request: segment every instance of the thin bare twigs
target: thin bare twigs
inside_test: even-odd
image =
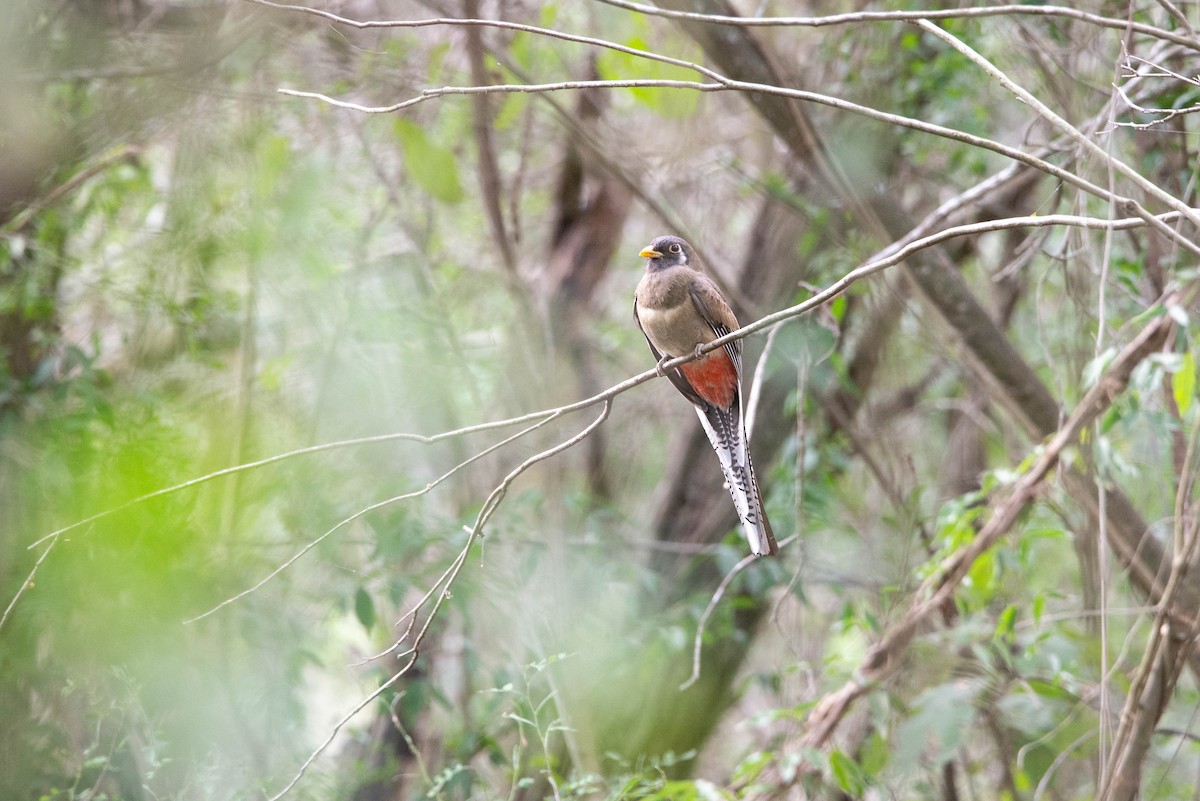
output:
[[[1154,730],[1166,707],[1200,629],[1200,615],[1182,626],[1172,616],[1176,598],[1200,547],[1200,515],[1196,515],[1191,499],[1200,466],[1200,425],[1193,425],[1177,486],[1174,506],[1173,555],[1170,574],[1158,605],[1141,663],[1128,692],[1119,727],[1108,757],[1108,770],[1103,773],[1098,797],[1104,801],[1131,801],[1138,793],[1143,764]]]
[[[431,444],[444,440],[537,420],[554,414],[559,411],[568,412],[594,405],[595,401],[583,405],[532,413],[509,419],[473,425],[428,436],[409,433],[395,433],[342,440],[297,449],[251,462],[222,469],[173,485],[138,496],[120,504],[58,529],[35,540],[26,548],[30,549],[75,529],[111,516],[134,506],[162,497],[186,490],[222,477],[267,466],[294,458],[347,447],[398,441],[409,441],[424,444]]]
[[[1039,170],[1105,201],[1117,204],[1122,210],[1136,214],[1157,230],[1199,256],[1200,246],[1160,221],[1134,199],[1114,195],[1104,188],[1048,161],[997,141],[943,126],[888,112],[819,93],[758,83],[738,81],[722,77],[719,83],[704,83],[692,81],[642,79],[570,81],[536,84],[500,84],[481,86],[447,86],[423,90],[417,97],[386,106],[369,106],[336,99],[320,93],[279,88],[279,94],[321,101],[337,107],[369,114],[392,113],[438,97],[495,93],[540,93],[599,88],[653,88],[684,89],[703,92],[731,91],[770,94],[815,103],[991,151]],[[1178,201],[1172,199],[1171,206],[1181,208]],[[1200,215],[1188,219],[1200,220]],[[691,64],[690,68],[704,69]]]
[[[600,0],[606,4],[645,14],[674,19],[747,27],[823,27],[873,22],[914,21],[920,19],[957,19],[1028,15],[1033,16],[1071,18],[1100,27],[1121,30],[1131,30],[1136,33],[1181,44],[1194,50],[1200,50],[1200,43],[1195,38],[1178,34],[1152,25],[1099,15],[1064,6],[1037,6],[1013,4],[984,7],[898,11],[867,11],[807,17],[757,16],[749,17],[708,14],[673,10],[624,0]]]
[[[748,554],[732,567],[724,577],[715,590],[698,621],[693,644],[693,651],[692,672],[689,678],[678,687],[679,691],[684,691],[693,685],[700,677],[702,639],[708,620],[735,577],[751,564],[756,561],[759,557],[753,554]],[[778,543],[780,550],[786,547],[799,538],[797,533]]]
[[[702,640],[708,619],[719,602],[733,579],[758,558],[755,554],[748,554],[733,566],[723,578],[711,597],[697,624],[693,647],[693,655],[692,672],[689,678],[680,685],[678,689],[684,691],[693,685],[700,678],[700,669]]]
[[[1095,143],[1092,139],[1048,107],[1030,92],[1018,84],[984,57],[960,39],[926,19],[916,21],[918,26],[946,42],[953,48],[979,66],[988,74],[1061,132],[1065,134],[1090,154],[1108,164],[1117,172],[1153,198],[1185,216],[1194,225],[1200,228],[1200,214],[1170,193],[1143,176],[1140,172],[1112,155]]]
[[[1056,6],[1004,5],[990,7],[901,11],[866,11],[810,17],[778,17],[766,16],[744,17],[678,11],[622,0],[600,0],[609,5],[653,16],[747,27],[824,27],[869,22],[902,22],[920,19],[956,19],[1022,15],[1076,19],[1099,27],[1132,31],[1139,34],[1175,43],[1199,51],[1200,41],[1148,24],[1094,14],[1068,7]],[[318,16],[335,23],[359,29],[421,27],[453,24],[499,27],[551,36],[561,39],[632,51],[609,41],[573,35],[534,26],[495,20],[443,18],[416,20],[383,20],[361,21],[348,18],[326,11],[299,5],[278,3],[267,0],[248,0],[257,5]],[[665,57],[661,58],[667,63],[672,63]]]
[[[299,782],[311,766],[332,743],[342,728],[360,712],[379,697],[410,670],[419,655],[414,651],[405,665],[375,690],[364,698],[353,708],[333,725],[326,738],[307,758],[287,784],[277,793],[269,798],[268,801],[278,801],[288,794]]]
[[[1180,108],[1150,108],[1139,104],[1128,95],[1126,88],[1114,83],[1113,87],[1130,109],[1143,114],[1160,115],[1158,119],[1143,123],[1123,122],[1111,122],[1109,131],[1117,127],[1125,127],[1138,130],[1146,130],[1163,124],[1177,117],[1200,112],[1200,105],[1193,105]],[[1159,77],[1171,77],[1183,83],[1195,86],[1200,85],[1200,80],[1178,73],[1139,57],[1126,53],[1126,62],[1122,66],[1129,74],[1125,77],[1134,78]],[[1159,72],[1141,73],[1132,66],[1135,61],[1146,65]]]
[[[497,84],[481,86],[447,86],[424,90],[415,97],[386,106],[368,106],[336,99],[320,93],[286,89],[278,89],[279,94],[296,97],[319,100],[333,106],[369,114],[386,114],[408,108],[431,99],[448,95],[466,95],[500,93],[539,93],[571,90],[617,88],[664,88],[687,89],[705,92],[726,90],[730,88],[720,83],[703,83],[692,81],[639,79],[623,80],[588,80],[566,81],[538,84]]]
[[[223,608],[253,593],[290,567],[302,557],[334,533],[354,521],[377,509],[399,502],[423,496],[466,467],[487,455],[548,424],[561,415],[555,413],[505,439],[477,452],[427,484],[423,488],[380,501],[363,508],[340,521],[318,537],[308,543],[254,585],[222,601],[215,606],[199,615],[185,620],[185,624],[194,623],[211,615]]]
[[[1173,325],[1168,316],[1160,315],[1149,322],[1113,360],[1104,374],[1086,394],[1056,433],[1040,449],[1040,454],[1033,466],[1016,481],[1009,495],[997,508],[972,541],[943,562],[938,572],[923,583],[903,617],[891,626],[869,650],[852,680],[823,698],[814,709],[808,720],[808,729],[801,741],[801,747],[820,747],[826,743],[854,702],[869,692],[874,683],[892,674],[902,663],[901,656],[922,622],[952,599],[956,589],[977,559],[994,545],[1016,522],[1020,514],[1035,497],[1042,482],[1051,475],[1064,449],[1076,443],[1081,432],[1114,401],[1126,385],[1133,370],[1144,358],[1159,347]]]
[[[32,587],[38,570],[55,546],[59,540],[53,538],[43,552],[35,562],[26,577],[0,617],[0,629],[2,629],[15,606],[26,590]]]
[[[752,442],[758,406],[766,373],[766,367],[775,344],[776,338],[784,324],[780,323],[770,329],[755,368],[746,398],[746,406],[745,425],[747,442]]]
[[[720,78],[715,72],[690,62],[640,49],[619,44],[610,40],[566,33],[548,28],[499,20],[471,18],[435,18],[416,20],[393,20],[359,21],[322,10],[304,6],[275,3],[268,0],[248,0],[258,5],[317,16],[339,24],[360,29],[383,28],[412,28],[440,26],[486,27],[518,31],[613,50],[646,59],[693,70],[714,79]]]
[[[449,567],[428,591],[401,620],[412,617],[405,636],[416,627],[417,616],[420,609],[433,600],[432,606],[416,632],[408,651],[401,655],[409,657],[405,665],[378,688],[358,703],[334,725],[326,739],[311,753],[288,783],[277,793],[270,797],[269,801],[279,801],[295,787],[315,761],[326,751],[342,728],[354,717],[411,669],[419,656],[421,645],[464,565],[472,547],[483,534],[484,528],[516,479],[533,465],[550,458],[576,445],[596,430],[608,417],[611,410],[611,400],[605,400],[601,412],[590,424],[573,436],[528,458],[507,474],[488,496],[468,532],[467,540]]]
[[[312,14],[357,27],[417,27],[429,25],[466,25],[517,28],[544,35],[611,49],[693,70],[716,83],[664,80],[568,81],[538,84],[504,84],[480,86],[448,86],[423,90],[418,96],[387,106],[370,106],[339,100],[322,94],[288,89],[277,90],[282,94],[321,101],[338,107],[365,113],[392,113],[440,96],[500,93],[538,93],[597,88],[652,88],[685,89],[704,92],[735,91],[777,95],[823,105],[995,152],[1054,176],[1090,194],[1118,205],[1124,211],[1138,215],[1162,234],[1199,256],[1200,245],[1159,221],[1135,199],[1118,196],[1068,170],[997,141],[814,92],[771,85],[734,80],[698,64],[612,43],[606,40],[562,34],[549,29],[479,19],[461,20],[442,18],[430,20],[358,22],[303,6],[284,6],[264,0],[250,0],[261,5]],[[1113,161],[1115,168],[1152,196],[1185,215],[1194,224],[1200,227],[1200,215],[1126,166],[1114,160],[1080,132],[1015,83],[968,46],[924,18],[916,18],[916,24],[938,36],[972,59],[1044,117],[1100,158]]]
[[[183,491],[222,477],[275,464],[289,459],[347,447],[396,441],[407,441],[428,444],[490,430],[528,423],[585,409],[613,398],[657,376],[658,370],[653,368],[618,383],[590,397],[556,408],[537,411],[515,417],[472,425],[432,435],[397,433],[343,440],[306,447],[223,469],[144,494],[48,533],[26,547],[33,548],[66,533],[143,503]],[[701,355],[790,318],[799,316],[829,301],[860,280],[901,262],[916,252],[957,237],[1013,228],[1063,225],[1095,229],[1125,230],[1145,226],[1145,220],[1138,218],[1108,219],[1066,215],[1032,215],[994,220],[951,227],[916,240],[862,265],[806,300],[764,317],[714,341],[699,351]],[[696,358],[694,353],[664,363],[664,368],[677,367]],[[1165,225],[1180,216],[1173,212],[1153,217],[1155,222]]]

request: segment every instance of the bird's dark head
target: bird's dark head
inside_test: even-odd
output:
[[[651,244],[642,250],[639,255],[648,260],[646,266],[648,270],[657,270],[677,266],[694,266],[694,252],[689,244],[684,240],[676,236],[660,236],[653,240]]]

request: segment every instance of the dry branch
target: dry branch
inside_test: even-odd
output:
[[[810,27],[815,28],[875,22],[912,22],[920,19],[945,20],[1025,15],[1074,19],[1099,27],[1136,33],[1154,38],[1173,42],[1200,51],[1200,41],[1190,36],[1185,36],[1154,26],[1121,18],[1106,17],[1069,7],[1048,5],[1042,6],[1020,5],[1014,4],[983,7],[897,11],[866,11],[818,16],[760,16],[746,17],[729,14],[710,14],[667,9],[626,0],[600,0],[607,4],[644,14],[694,22],[743,27]]]
[[[1168,316],[1160,315],[1153,320],[1118,354],[1104,374],[1080,402],[1067,420],[1041,449],[1034,465],[1020,477],[1009,494],[970,543],[943,562],[940,570],[919,588],[912,603],[902,618],[888,628],[884,634],[869,650],[856,672],[855,678],[821,700],[808,719],[808,730],[800,742],[801,749],[824,746],[854,702],[869,692],[874,684],[892,675],[902,663],[905,650],[919,628],[933,613],[952,600],[959,584],[979,557],[994,545],[1015,523],[1019,515],[1036,496],[1042,482],[1049,476],[1067,447],[1076,444],[1082,431],[1102,412],[1112,404],[1125,387],[1135,366],[1159,348],[1174,325]]]
[[[297,449],[243,464],[221,469],[180,483],[146,493],[45,534],[26,546],[31,549],[79,528],[155,499],[185,491],[216,479],[264,467],[303,456],[361,445],[400,441],[428,444],[481,432],[534,422],[543,422],[605,402],[645,382],[661,376],[657,368],[652,368],[615,384],[590,397],[562,406],[429,435],[402,432],[342,440]],[[1113,220],[1067,215],[1050,215],[1000,219],[989,222],[952,227],[909,243],[904,247],[860,266],[804,301],[763,317],[714,341],[698,351],[667,362],[661,368],[667,370],[687,363],[726,344],[766,329],[782,321],[800,316],[830,301],[861,280],[903,262],[914,254],[935,245],[961,236],[1014,227],[1037,227],[1059,225],[1118,230],[1141,227],[1145,222],[1137,217]],[[1177,217],[1173,212],[1154,218],[1164,223]]]

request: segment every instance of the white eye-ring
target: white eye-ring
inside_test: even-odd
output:
[[[669,252],[677,254],[682,252],[682,248],[680,244],[674,243],[669,246]]]

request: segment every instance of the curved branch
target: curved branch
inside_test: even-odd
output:
[[[466,562],[466,558],[476,541],[483,536],[483,529],[505,496],[512,483],[532,465],[556,455],[576,445],[596,430],[608,417],[611,410],[611,400],[606,400],[600,414],[590,424],[573,436],[528,458],[507,474],[489,495],[468,532],[468,538],[452,563],[430,589],[403,618],[413,616],[405,636],[414,629],[417,612],[434,598],[433,605],[417,632],[410,648],[400,656],[408,656],[406,664],[378,688],[363,699],[335,724],[326,738],[306,759],[288,783],[281,790],[270,797],[269,801],[279,801],[295,787],[315,761],[327,750],[343,727],[354,717],[411,669],[419,656],[421,646],[433,621],[447,598],[450,590]]]
[[[1016,522],[1020,514],[1035,497],[1042,482],[1053,473],[1063,451],[1078,441],[1081,432],[1116,400],[1125,387],[1135,367],[1162,344],[1174,324],[1167,315],[1160,315],[1147,324],[1114,359],[1107,370],[1086,394],[1063,424],[1040,450],[1037,460],[1015,483],[1010,494],[998,507],[971,542],[945,560],[936,574],[927,579],[914,595],[914,599],[902,618],[891,626],[869,650],[852,680],[823,698],[809,717],[808,729],[800,743],[801,748],[822,746],[828,741],[854,702],[869,692],[876,682],[891,675],[903,662],[901,656],[915,635],[921,623],[953,598],[956,589],[977,559],[993,546]]]
[[[719,79],[717,74],[697,64],[648,51],[623,45],[604,39],[566,33],[543,27],[498,20],[471,18],[435,18],[416,20],[392,20],[360,21],[348,18],[326,11],[305,6],[276,3],[269,0],[247,0],[253,3],[267,7],[317,16],[336,23],[359,29],[388,28],[412,28],[440,26],[487,27],[524,32],[572,42],[604,48],[646,59],[693,70],[707,77]]]
[[[703,92],[736,91],[769,94],[815,103],[991,151],[1030,166],[1136,215],[1169,238],[1200,256],[1200,246],[1159,221],[1136,200],[1118,195],[1069,171],[1021,150],[987,138],[815,92],[719,77],[720,83],[704,83],[693,81],[635,79],[613,80],[569,81],[538,84],[501,84],[481,86],[449,86],[423,90],[420,95],[388,106],[368,106],[336,99],[320,93],[286,89],[278,89],[279,94],[322,101],[336,107],[372,114],[392,113],[438,97],[487,93],[539,93],[598,88],[655,88],[684,89]],[[1200,215],[1193,218],[1200,225]]]
[[[330,536],[350,523],[375,510],[403,501],[423,496],[466,467],[487,455],[546,425],[561,415],[552,414],[542,420],[474,454],[427,484],[421,489],[399,495],[368,505],[345,518],[316,538],[311,541],[252,586],[233,595],[206,611],[184,621],[185,624],[194,623],[211,615],[223,608],[255,592],[290,567],[302,557]]]
[[[1194,225],[1200,227],[1200,216],[1183,202],[1098,145],[1089,137],[1040,101],[1037,97],[1014,81],[1006,74],[983,56],[957,37],[926,19],[915,22],[919,27],[941,39],[981,68],[1040,116],[1083,148],[1090,154],[1105,163],[1148,194],[1170,208],[1180,212]]]
[[[611,399],[659,375],[657,368],[652,368],[611,386],[597,394],[566,405],[490,422],[481,423],[431,435],[402,432],[336,441],[293,450],[241,465],[235,465],[144,494],[55,530],[35,540],[27,548],[31,549],[71,531],[151,500],[178,493],[222,477],[275,464],[290,459],[342,448],[397,441],[406,441],[428,444],[490,430],[539,421],[585,409]],[[908,243],[853,270],[831,285],[802,302],[761,318],[714,341],[698,351],[701,355],[787,319],[799,316],[831,300],[857,282],[903,261],[914,253],[957,237],[1013,228],[1054,226],[1059,225],[1092,229],[1126,230],[1142,227],[1146,224],[1142,218],[1107,219],[1058,214],[1042,216],[1035,215],[1000,219],[951,227]],[[665,362],[663,369],[678,367],[695,359],[698,355],[693,353]],[[1179,218],[1176,212],[1153,216],[1156,222],[1164,225]]]
[[[1123,31],[1129,30],[1144,35],[1173,42],[1200,51],[1200,43],[1193,37],[1185,36],[1151,25],[1119,18],[1106,17],[1065,6],[1038,6],[1014,4],[984,7],[903,11],[868,11],[805,17],[780,17],[764,16],[748,17],[709,14],[671,10],[626,0],[600,0],[606,4],[643,14],[681,20],[747,27],[807,27],[816,28],[870,22],[911,22],[921,19],[961,19],[1003,16],[1025,16],[1056,17],[1074,19],[1100,27]]]

